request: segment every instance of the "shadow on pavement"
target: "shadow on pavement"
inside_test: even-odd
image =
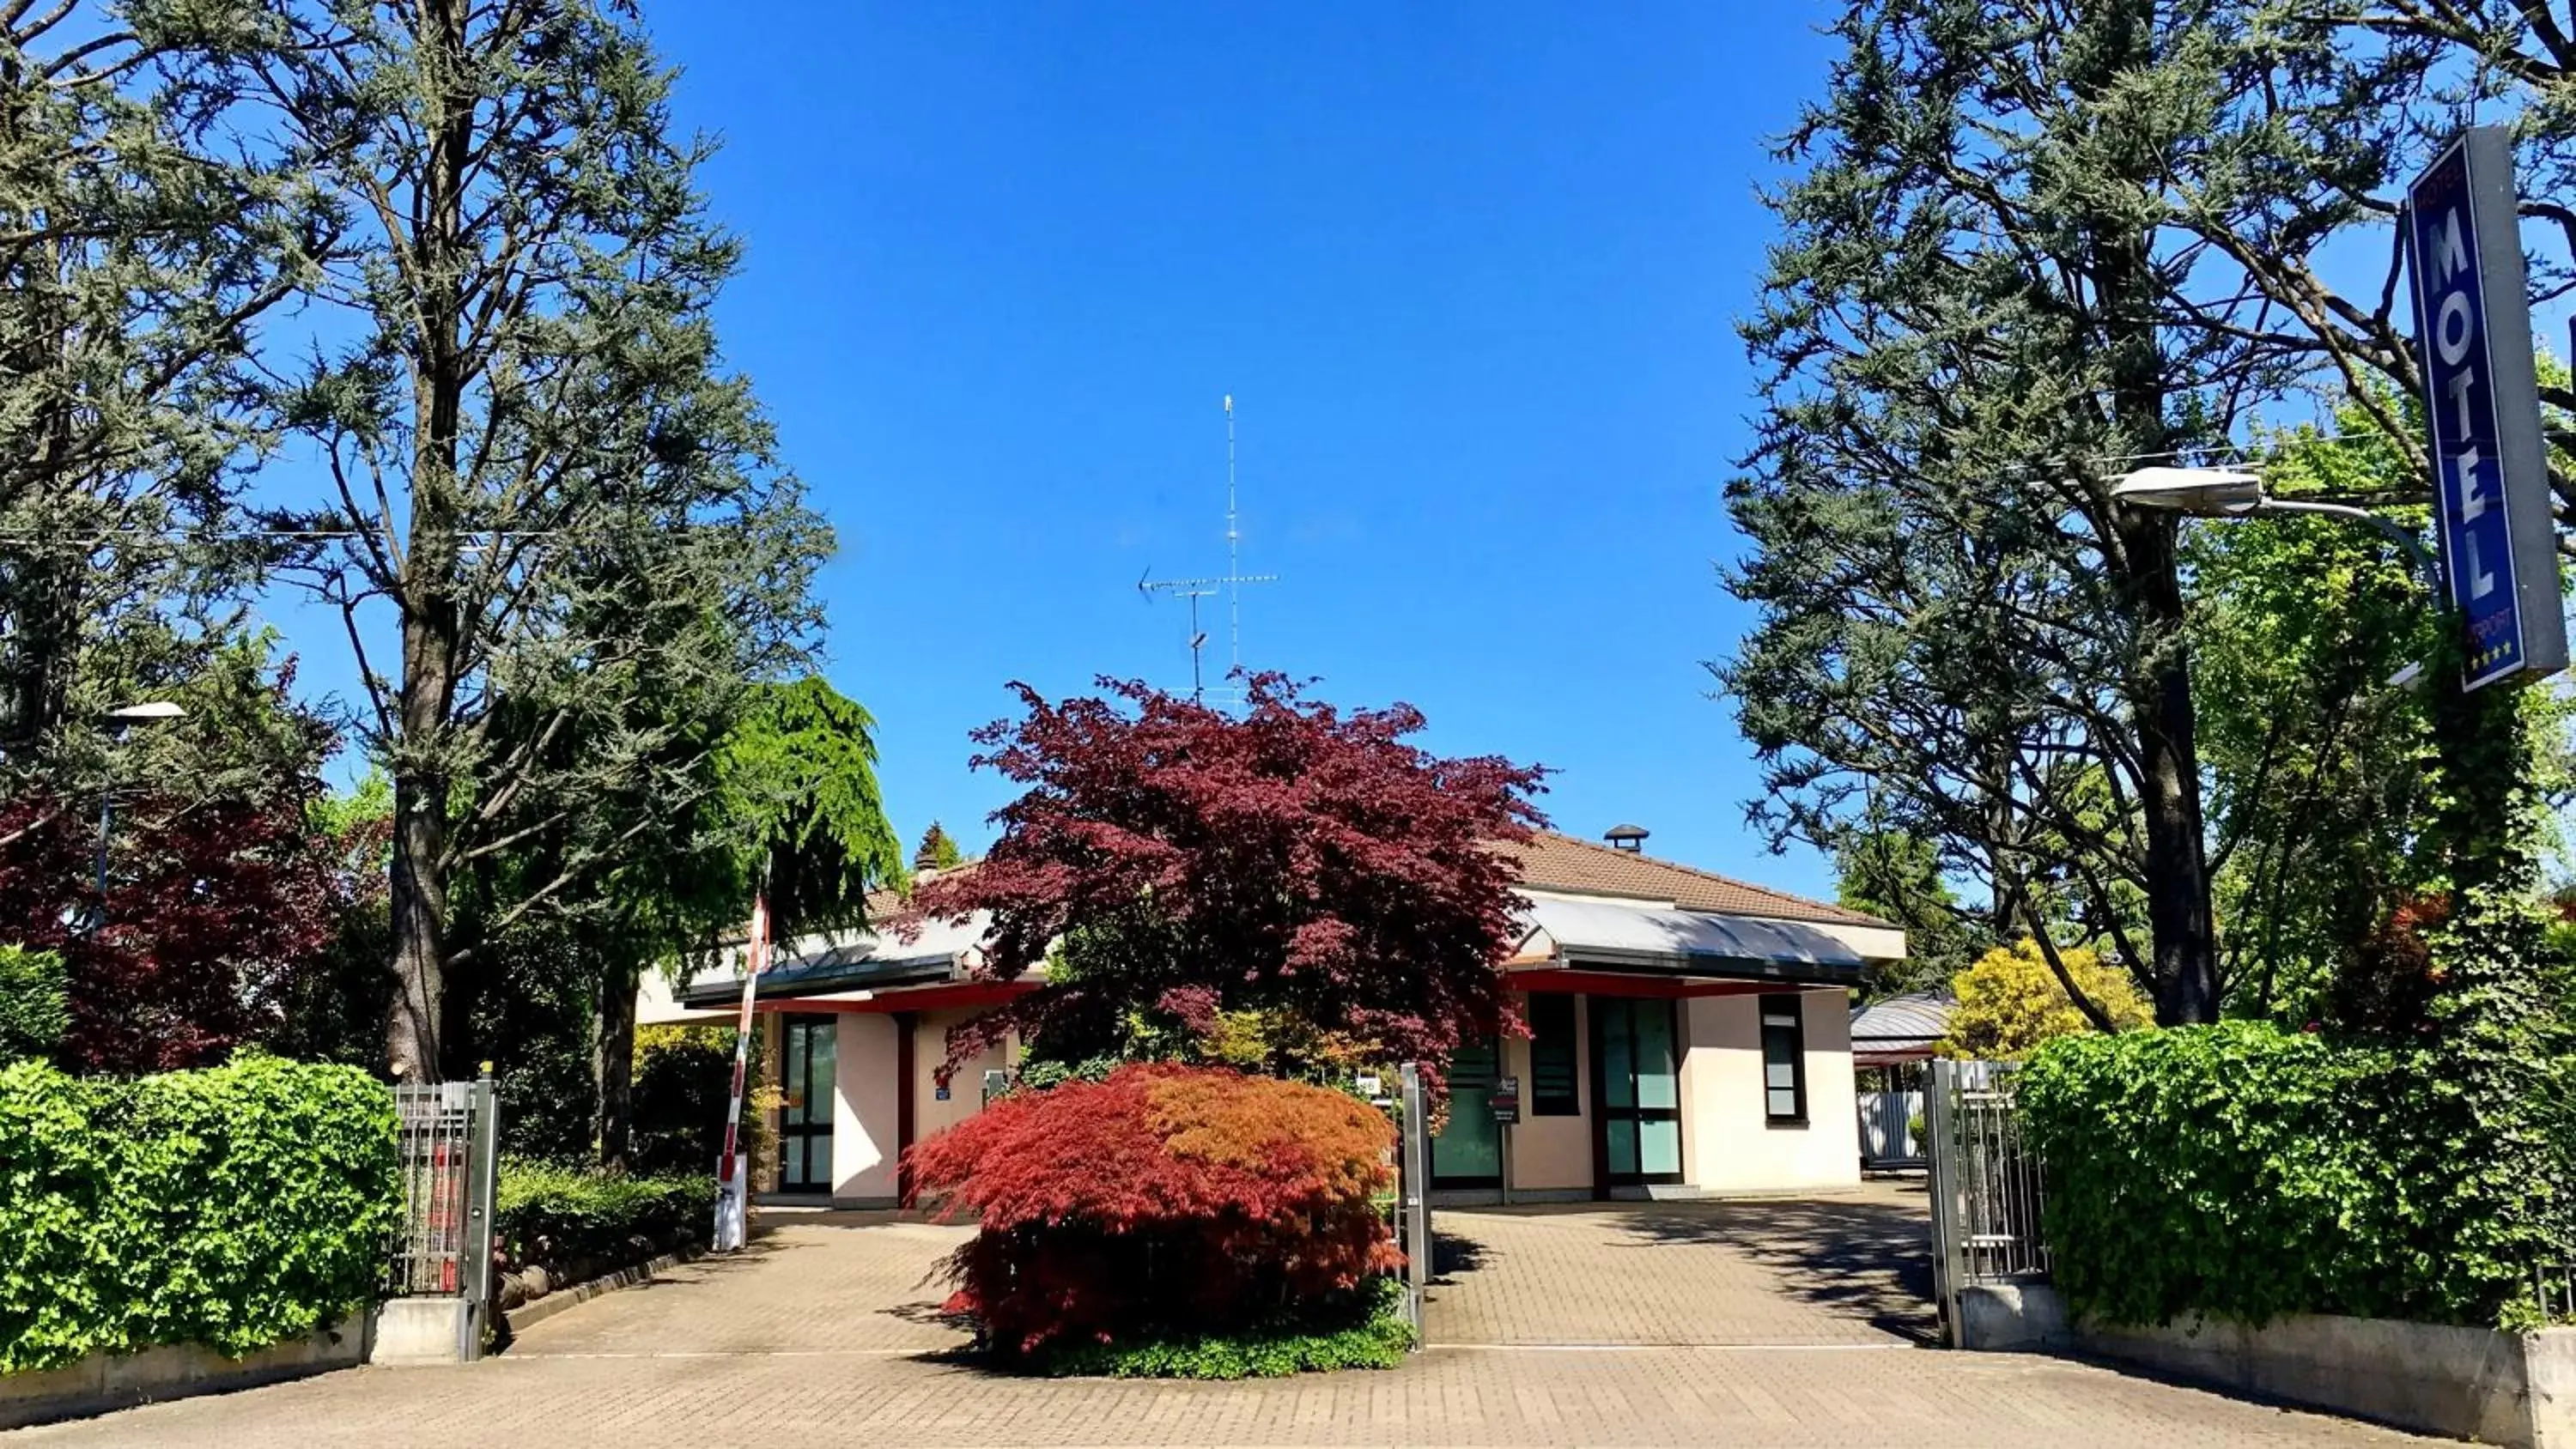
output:
[[[1430,1283],[1435,1286],[1454,1286],[1456,1274],[1474,1272],[1486,1266],[1494,1254],[1488,1246],[1467,1235],[1436,1227],[1431,1235],[1433,1246]]]
[[[1745,1256],[1776,1273],[1785,1292],[1809,1304],[1922,1344],[1937,1344],[1942,1336],[1934,1303],[1928,1203],[1918,1186],[1901,1189],[1899,1200],[1801,1199],[1642,1204],[1619,1215],[1620,1227],[1643,1247],[1683,1244],[1721,1245]]]

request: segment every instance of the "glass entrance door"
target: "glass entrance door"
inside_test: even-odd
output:
[[[832,1138],[835,1094],[836,1022],[832,1016],[787,1016],[782,1023],[782,1057],[781,1086],[785,1101],[781,1110],[780,1145],[781,1158],[780,1191],[787,1193],[830,1192],[832,1185]]]
[[[1491,1095],[1499,1076],[1499,1052],[1494,1040],[1461,1045],[1452,1056],[1449,1071],[1450,1102],[1447,1126],[1431,1143],[1431,1174],[1434,1187],[1499,1187],[1501,1183],[1500,1128],[1492,1116]]]
[[[1590,998],[1597,1102],[1595,1151],[1605,1186],[1679,1183],[1682,1179],[1677,1040],[1674,1003],[1669,999],[1594,997]]]

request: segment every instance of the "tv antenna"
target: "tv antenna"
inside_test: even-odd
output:
[[[1240,590],[1243,585],[1278,581],[1275,574],[1246,576],[1241,573],[1235,425],[1231,394],[1223,398],[1226,432],[1227,507],[1226,511],[1227,571],[1223,576],[1153,581],[1150,568],[1137,586],[1149,604],[1156,593],[1166,593],[1189,600],[1194,701],[1204,700],[1203,656],[1208,634],[1199,624],[1199,601],[1223,593],[1228,603],[1230,635],[1230,674],[1241,669],[1240,630]]]

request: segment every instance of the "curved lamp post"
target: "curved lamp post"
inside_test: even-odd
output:
[[[2230,518],[2264,515],[2307,514],[2349,519],[2374,527],[2398,545],[2418,579],[2437,602],[2442,594],[2438,566],[2415,532],[2393,519],[2353,505],[2276,498],[2265,494],[2259,473],[2237,470],[2159,466],[2139,469],[2122,476],[2111,489],[2113,497],[2132,506],[2199,517]]]
[[[2114,498],[2132,506],[2199,517],[2221,518],[2297,514],[2319,515],[2361,522],[2375,528],[2397,545],[2437,611],[2445,602],[2439,566],[2415,532],[2392,518],[2353,505],[2277,498],[2265,494],[2259,473],[2238,470],[2157,466],[2139,469],[2122,476],[2111,489]],[[2410,663],[2388,682],[2394,687],[2411,688],[2421,676],[2422,664]]]

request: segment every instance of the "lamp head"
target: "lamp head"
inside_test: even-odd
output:
[[[2117,480],[2111,494],[2120,501],[2137,507],[2208,517],[2234,516],[2254,511],[2265,499],[2259,474],[2235,470],[2158,466],[2136,469]]]

